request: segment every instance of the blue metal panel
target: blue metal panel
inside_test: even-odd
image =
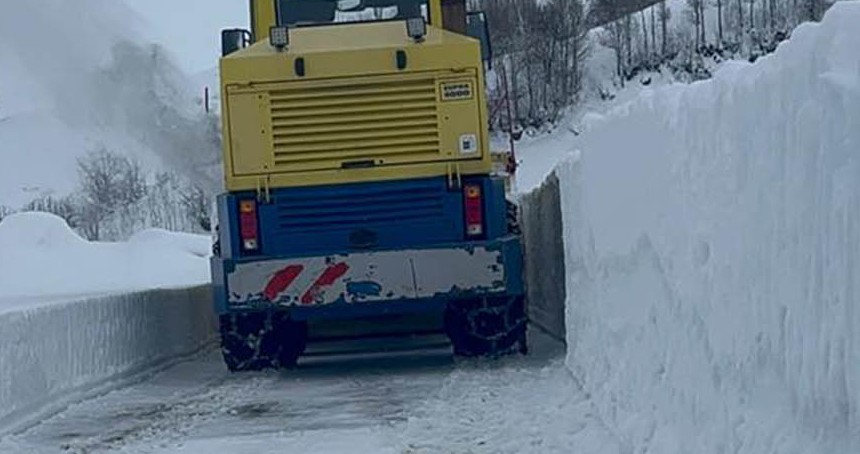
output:
[[[463,228],[462,204],[459,193],[448,189],[444,177],[390,182],[286,189],[273,192],[272,203],[260,207],[263,248],[266,255],[285,255],[342,251],[390,249],[453,242],[461,239]]]
[[[522,247],[522,243],[518,237],[509,236],[504,240],[497,243],[501,250],[506,272],[506,293],[510,295],[521,295],[525,293],[524,269],[523,265],[524,263]]]
[[[254,255],[243,254],[240,249],[238,205],[240,200],[257,199],[255,192],[227,193],[218,197],[219,236],[221,255],[212,259],[216,311],[220,313],[236,310],[270,309],[263,301],[256,307],[231,308],[228,303],[227,274],[233,272],[238,263],[245,263],[372,251],[394,251],[406,249],[465,249],[481,247],[500,251],[505,271],[504,294],[520,295],[524,293],[521,244],[519,238],[508,236],[504,181],[500,178],[482,177],[466,177],[464,183],[482,184],[485,231],[484,239],[477,241],[467,239],[465,234],[463,193],[461,188],[450,189],[446,178],[437,178],[371,183],[278,189],[272,191],[268,203],[258,200],[261,251]],[[433,298],[413,299],[364,305],[346,304],[301,308],[304,317],[347,317],[354,311],[382,314],[395,310],[419,311],[419,307],[432,307],[465,296],[453,288],[451,293]]]
[[[446,178],[425,179],[298,188],[277,189],[272,191],[269,203],[260,202],[258,206],[261,250],[258,256],[296,256],[365,250],[379,250],[425,246],[466,241],[465,233],[462,189],[449,189]],[[504,181],[496,178],[468,178],[465,182],[480,183],[483,189],[486,230],[485,238],[492,239],[507,235]],[[218,200],[222,256],[226,258],[242,258],[238,228],[238,201],[242,199],[256,199],[256,192],[223,194]]]
[[[230,194],[222,194],[217,197],[216,203],[217,207],[218,227],[218,239],[220,246],[221,256],[225,258],[237,258],[241,257],[238,227],[238,207],[237,196]]]
[[[500,238],[507,235],[507,208],[505,200],[506,194],[504,179],[499,178],[482,178],[480,180],[484,197],[484,212],[486,239],[493,239]],[[476,180],[467,180],[468,183]]]
[[[258,207],[262,256],[293,256],[362,250],[388,249],[462,241],[464,232],[461,193],[447,188],[445,177],[418,180],[280,189],[272,191],[270,203],[260,203]],[[221,241],[234,247],[225,249],[224,257],[240,257],[237,207],[239,199],[256,197],[255,193],[235,193],[224,196],[219,211],[227,212],[227,222],[221,222],[222,236],[229,235],[232,241]]]

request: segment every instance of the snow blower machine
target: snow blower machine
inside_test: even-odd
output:
[[[251,0],[251,29],[222,31],[223,56],[220,66],[226,192],[217,198],[218,230],[212,266],[216,310],[219,314],[224,359],[230,370],[238,371],[295,366],[308,345],[309,323],[333,319],[346,326],[366,318],[381,317],[396,325],[398,316],[437,313],[456,355],[479,356],[526,352],[526,325],[522,254],[514,207],[506,200],[505,179],[494,174],[489,144],[484,68],[490,54],[486,17],[481,12],[467,12],[464,0]]]

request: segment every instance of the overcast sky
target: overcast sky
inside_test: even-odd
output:
[[[182,67],[192,76],[217,66],[217,61],[220,55],[220,31],[224,28],[249,28],[249,8],[247,0],[124,0],[139,13],[141,21],[140,30],[144,37],[163,45],[171,51]]]

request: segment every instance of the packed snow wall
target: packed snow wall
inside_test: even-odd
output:
[[[568,364],[593,401],[602,419],[633,452],[674,453],[859,452],[857,429],[860,418],[860,158],[860,2],[838,2],[820,24],[803,24],[776,53],[753,64],[727,63],[711,81],[654,90],[606,116],[583,136],[581,159],[558,168],[566,247]]]
[[[118,296],[109,296],[0,314],[0,433],[13,429],[41,412],[49,412],[99,389],[110,387],[110,383],[150,369],[178,357],[192,354],[216,339],[216,318],[212,309],[210,289],[206,286],[188,289],[151,291]]]
[[[523,196],[520,201],[521,210],[520,214],[526,263],[525,272],[527,287],[528,314],[531,323],[559,340],[565,340],[565,292],[566,280],[565,276],[564,245],[562,234],[562,218],[559,180],[553,172],[542,185]]]

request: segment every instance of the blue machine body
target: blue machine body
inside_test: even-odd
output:
[[[218,253],[211,259],[216,309],[219,314],[269,309],[275,306],[286,306],[295,319],[328,319],[441,310],[451,300],[488,294],[519,295],[524,293],[520,238],[509,233],[504,180],[492,177],[465,178],[459,185],[452,186],[446,177],[410,180],[280,189],[273,190],[266,196],[254,192],[226,193],[218,197]],[[255,200],[259,235],[259,250],[252,252],[243,251],[240,235],[240,201]],[[480,185],[482,196],[483,233],[475,238],[467,234],[463,188],[467,185]]]

